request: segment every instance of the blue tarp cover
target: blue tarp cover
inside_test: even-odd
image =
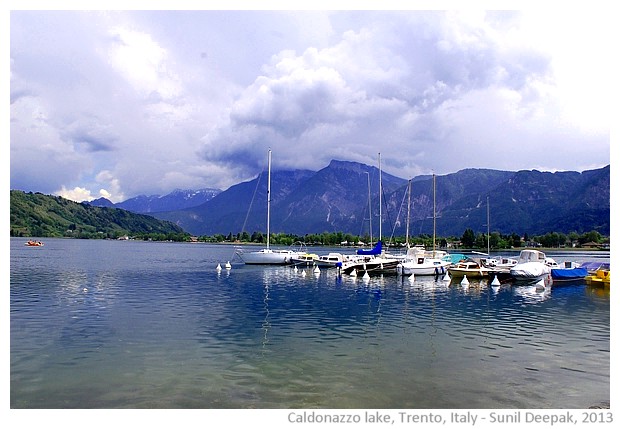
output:
[[[552,269],[551,273],[553,278],[558,280],[565,279],[569,279],[584,278],[588,273],[587,269],[582,267],[577,268],[567,269]]]

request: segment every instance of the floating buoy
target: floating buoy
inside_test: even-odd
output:
[[[319,274],[320,272],[320,270],[318,266],[316,266],[314,270],[315,275],[316,274]]]
[[[357,277],[357,270],[355,269],[353,269],[350,275],[354,277]]]
[[[466,286],[469,285],[469,282],[465,274],[464,276],[460,283],[462,286]]]
[[[225,266],[226,269],[229,270],[232,268],[232,267],[229,261],[228,260]]]
[[[220,264],[218,263],[217,267],[216,268],[217,271],[221,271],[222,269]]]
[[[415,281],[415,277],[413,273],[409,276],[409,281],[411,282]]]
[[[298,270],[297,266],[295,264],[294,269],[294,271],[297,272]]]
[[[303,278],[304,277],[306,276],[306,272],[304,269],[301,274]]]
[[[367,270],[363,276],[364,279],[370,279],[370,276]]]
[[[450,272],[446,272],[446,273],[443,279],[445,281],[451,281],[451,279],[449,273]]]
[[[497,274],[494,278],[494,279],[491,284],[493,286],[500,286],[501,284],[499,280],[498,279]]]

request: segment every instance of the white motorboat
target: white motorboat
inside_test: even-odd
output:
[[[551,268],[548,263],[545,253],[541,251],[533,249],[525,249],[520,252],[518,263],[510,269],[510,274],[514,281],[519,282],[534,283],[551,276]]]

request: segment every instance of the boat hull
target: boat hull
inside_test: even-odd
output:
[[[509,270],[514,282],[529,283],[535,283],[546,278],[551,277],[551,268],[548,266],[541,262],[528,262],[524,263],[519,263]]]
[[[412,264],[405,262],[398,265],[397,270],[398,274],[404,275],[427,276],[432,276],[445,275],[448,270],[449,265],[448,263],[432,264],[434,263],[422,264]]]
[[[258,251],[248,252],[238,251],[237,254],[243,263],[250,265],[288,265],[292,263],[293,259],[298,256],[298,253],[287,250],[283,250],[263,249]]]
[[[398,260],[375,258],[367,261],[344,264],[341,271],[347,274],[364,275],[366,272],[369,275],[397,275],[397,267],[401,261]]]
[[[585,268],[581,268],[568,268],[564,269],[552,268],[551,271],[551,275],[554,281],[569,281],[573,280],[584,279],[588,274],[588,270]]]

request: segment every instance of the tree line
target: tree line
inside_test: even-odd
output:
[[[568,234],[554,232],[530,236],[526,233],[521,235],[515,233],[505,234],[494,232],[489,234],[483,233],[476,233],[468,227],[461,237],[452,236],[435,238],[435,246],[442,248],[454,248],[486,250],[489,246],[490,250],[526,247],[543,247],[548,248],[571,247],[579,247],[591,242],[599,244],[608,243],[610,239],[596,231],[592,231],[580,234],[574,231]],[[374,244],[378,239],[365,235],[356,235],[340,232],[325,232],[318,234],[307,234],[301,235],[282,233],[271,233],[270,238],[270,244],[284,246],[291,246],[297,243],[308,245],[335,246],[343,245]],[[243,243],[266,244],[266,235],[261,232],[244,232],[233,234],[232,232],[226,235],[222,234],[196,237],[198,241],[210,243]],[[433,245],[433,236],[428,234],[421,234],[413,237],[392,237],[383,240],[386,244],[394,246],[402,246],[408,243],[412,245],[422,245],[431,249]]]

